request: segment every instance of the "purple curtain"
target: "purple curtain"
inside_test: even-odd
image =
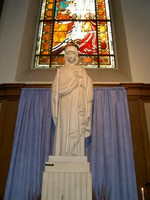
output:
[[[112,88],[94,88],[93,115],[92,132],[91,137],[86,139],[86,153],[91,164],[91,168],[93,181],[93,198],[97,200],[138,200],[137,194],[133,155],[131,136],[126,90],[121,87]],[[45,162],[48,160],[48,156],[52,153],[54,133],[54,126],[51,115],[51,89],[37,89],[22,89],[16,125],[12,156],[10,166],[4,200],[28,200],[32,199],[36,200],[40,198],[41,193],[42,177]]]

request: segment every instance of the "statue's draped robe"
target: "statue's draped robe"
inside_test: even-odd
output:
[[[56,127],[54,147],[54,155],[76,156],[80,156],[84,155],[84,143],[85,137],[90,136],[91,132],[91,122],[92,110],[93,90],[93,86],[91,80],[84,69],[78,66],[73,67],[75,68],[63,67],[57,70],[57,73],[53,82],[52,89],[52,114]]]

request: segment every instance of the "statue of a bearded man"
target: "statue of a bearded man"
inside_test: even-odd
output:
[[[93,85],[91,80],[89,76],[87,75],[86,70],[78,65],[78,48],[74,45],[68,45],[65,49],[65,65],[56,71],[57,73],[53,82],[52,89],[52,114],[54,122],[56,127],[54,147],[54,156],[84,156],[84,145],[86,137],[90,136],[91,132],[92,107],[93,93]]]

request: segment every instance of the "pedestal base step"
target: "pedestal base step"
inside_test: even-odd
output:
[[[86,160],[86,159],[75,158],[77,160],[72,160],[73,158],[66,158],[56,158],[53,157],[48,160],[50,161],[46,163],[45,171],[44,171],[43,175],[42,196],[42,200],[92,200],[92,179],[89,164]]]

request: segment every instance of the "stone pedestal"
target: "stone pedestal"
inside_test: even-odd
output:
[[[43,174],[42,196],[42,200],[92,200],[92,180],[89,163],[87,161],[87,157],[85,156],[78,157],[74,156],[73,157],[67,156],[50,156],[48,161],[45,165],[45,170]]]

